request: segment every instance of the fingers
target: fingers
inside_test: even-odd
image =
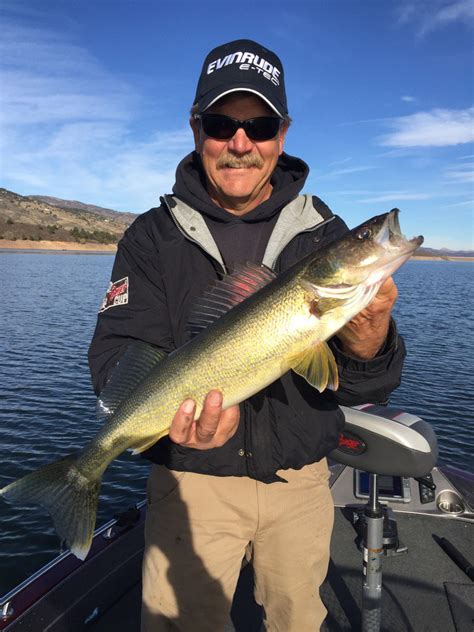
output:
[[[392,277],[388,277],[385,281],[380,288],[377,294],[377,297],[388,301],[394,304],[398,296],[398,290],[396,285]]]
[[[371,303],[350,321],[338,332],[337,336],[342,343],[343,349],[346,353],[362,359],[369,359],[374,357],[382,347],[388,334],[391,311],[398,295],[398,290],[393,280],[390,276],[382,285]]]
[[[196,423],[196,439],[200,448],[215,447],[221,447],[230,438],[235,434],[238,424],[240,414],[238,405],[229,408],[224,411],[222,409],[223,397],[220,391],[214,390],[209,392],[204,401],[203,408],[200,417]]]
[[[238,404],[222,411],[223,398],[220,391],[214,390],[209,392],[204,401],[202,410],[199,418],[194,420],[196,408],[194,400],[189,399],[184,401],[173,419],[169,432],[169,436],[172,441],[183,446],[199,449],[208,449],[222,446],[234,435],[237,430],[240,417],[240,410]]]
[[[390,293],[392,290],[392,288],[396,288],[395,281],[394,283],[393,277],[389,276],[384,282],[381,286],[378,293],[383,294]]]
[[[174,417],[169,432],[169,436],[172,441],[179,444],[184,444],[192,438],[194,417],[196,407],[194,401],[190,399],[186,399],[179,408]]]
[[[389,314],[393,307],[398,296],[398,290],[396,285],[391,276],[382,284],[382,285],[370,305],[366,309],[366,315],[370,317],[380,314]]]
[[[196,424],[196,434],[197,440],[201,443],[207,443],[211,441],[216,433],[218,427],[222,409],[222,395],[218,390],[214,390],[209,392],[204,401],[203,408],[199,419]]]
[[[240,409],[238,405],[235,405],[228,408],[222,412],[219,425],[218,431],[215,436],[215,440],[219,445],[219,447],[233,437],[237,430],[240,418]]]

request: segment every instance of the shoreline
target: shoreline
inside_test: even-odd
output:
[[[9,253],[54,254],[115,254],[117,250],[117,244],[101,244],[89,242],[83,243],[53,241],[13,240],[0,240],[0,252]],[[418,261],[445,261],[474,262],[474,257],[459,257],[447,255],[437,256],[426,256],[416,255],[411,257],[411,260]]]
[[[430,256],[432,255],[427,256],[415,255],[410,258],[410,260],[421,261],[440,261],[457,262],[455,261],[462,262],[474,262],[474,257],[459,256],[442,255],[444,256]]]
[[[0,240],[0,249],[3,253],[50,254],[115,254],[117,250],[117,244],[101,244],[88,242],[84,243],[66,242],[45,240],[41,241],[25,240]]]

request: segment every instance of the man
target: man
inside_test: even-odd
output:
[[[344,420],[338,404],[354,405],[370,401],[382,403],[399,383],[405,350],[389,315],[398,291],[390,278],[370,305],[330,341],[340,372],[340,390],[319,393],[292,371],[249,400],[223,411],[220,391],[209,392],[199,419],[194,419],[195,401],[185,400],[175,415],[169,434],[145,453],[154,464],[149,481],[143,584],[142,630],[223,631],[244,555],[251,547],[256,600],[264,606],[267,630],[290,632],[317,631],[326,614],[318,592],[327,570],[333,514],[325,457],[335,446]],[[253,41],[240,40],[215,48],[207,57],[199,80],[190,121],[196,149],[179,164],[172,196],[163,197],[161,206],[139,217],[127,231],[119,245],[108,296],[99,317],[89,356],[94,386],[99,394],[124,351],[141,340],[169,352],[185,344],[193,302],[222,274],[247,261],[268,265],[280,273],[308,253],[342,235],[348,228],[319,198],[299,195],[309,171],[306,163],[283,152],[289,122],[282,64],[276,55]]]

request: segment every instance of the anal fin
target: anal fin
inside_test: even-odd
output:
[[[326,342],[321,342],[310,347],[303,352],[295,356],[290,359],[290,368],[303,377],[320,392],[324,391],[327,388],[334,391],[338,389],[339,382],[337,365],[334,356]]]
[[[168,434],[169,429],[167,428],[162,431],[151,438],[147,437],[144,441],[133,446],[131,451],[133,455],[141,454],[142,453],[153,446],[155,443]]]

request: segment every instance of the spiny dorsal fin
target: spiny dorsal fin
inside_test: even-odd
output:
[[[265,286],[276,278],[275,273],[265,266],[261,266],[251,263],[236,265],[232,273],[217,281],[206,291],[203,296],[197,299],[193,307],[187,329],[191,338],[200,333],[229,310]]]
[[[326,342],[321,342],[316,345],[311,347],[290,359],[290,367],[297,373],[306,379],[314,387],[321,392],[327,388],[336,391],[339,383],[337,365],[334,356],[331,351]]]
[[[97,418],[104,420],[114,413],[117,408],[149,373],[153,367],[166,357],[166,353],[149,344],[140,341],[136,341],[128,347],[113,370],[109,379],[105,387],[97,400]]]

